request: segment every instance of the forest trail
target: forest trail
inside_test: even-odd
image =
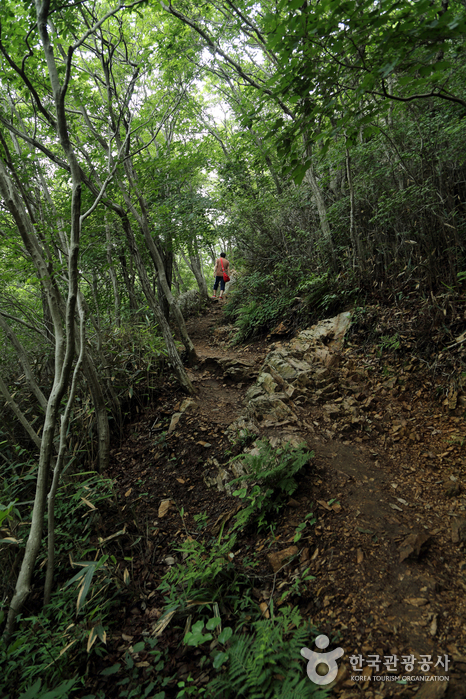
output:
[[[305,442],[316,454],[300,481],[299,489],[279,516],[273,533],[249,533],[235,553],[235,563],[241,568],[243,557],[252,550],[259,563],[254,593],[262,610],[288,590],[287,604],[298,605],[305,617],[346,651],[331,695],[344,699],[362,696],[377,699],[402,696],[423,699],[460,699],[466,696],[465,604],[466,574],[464,546],[466,539],[464,449],[466,434],[462,413],[442,410],[435,398],[435,386],[425,374],[411,366],[378,369],[373,356],[358,355],[351,346],[340,353],[340,364],[332,369],[332,401],[324,393],[319,400],[290,400],[293,419],[257,422],[257,432],[277,445],[283,436]],[[164,385],[159,401],[128,427],[123,445],[113,450],[109,475],[114,481],[121,509],[131,513],[127,526],[142,537],[137,556],[128,544],[127,550],[134,556],[132,576],[139,587],[140,602],[127,609],[122,630],[127,638],[136,639],[154,626],[162,614],[162,596],[157,590],[161,578],[177,558],[176,548],[185,536],[199,536],[199,515],[204,523],[201,536],[213,535],[237,512],[238,500],[212,486],[216,474],[238,450],[228,438],[227,427],[244,412],[243,401],[270,349],[288,345],[264,340],[240,348],[227,345],[233,329],[222,324],[222,303],[213,301],[208,312],[187,322],[200,362],[188,371],[197,391],[192,403],[170,385]],[[180,678],[202,675],[194,656],[177,647],[169,625],[160,640],[174,644],[173,660],[178,666]],[[448,675],[449,682],[412,681],[406,684],[374,679],[389,673],[389,659],[402,676]],[[294,544],[295,531],[311,511],[317,522],[304,530],[302,538]],[[348,394],[356,407],[350,420],[340,410]],[[314,578],[298,591],[297,581],[306,569]],[[362,670],[351,670],[349,656],[362,656]],[[112,522],[102,523],[102,536],[112,535]]]

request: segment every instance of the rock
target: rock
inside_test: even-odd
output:
[[[249,415],[254,417],[259,420],[267,420],[271,422],[278,422],[287,419],[293,419],[297,420],[297,416],[292,411],[276,393],[272,395],[262,396],[250,400],[247,408]]]
[[[333,419],[337,418],[340,414],[340,407],[337,405],[333,403],[327,403],[323,405],[323,409],[328,416],[332,419]]]
[[[275,552],[267,555],[267,557],[274,573],[277,573],[287,560],[292,556],[298,554],[298,549],[296,546],[292,546],[279,552]]]
[[[315,360],[329,367],[338,365],[340,360],[340,355],[336,354],[331,350],[325,347],[321,347],[323,348],[318,348],[314,351],[313,356]]]
[[[442,699],[444,696],[448,687],[449,683],[448,681],[434,682],[424,683],[415,696],[416,696],[416,699]]]
[[[253,421],[245,416],[241,416],[230,425],[226,430],[226,434],[230,442],[234,443],[240,440],[245,440],[250,434],[259,435],[259,431]]]
[[[296,449],[302,446],[303,442],[305,441],[303,437],[298,434],[294,433],[284,433],[279,436],[274,436],[270,437],[269,441],[272,447],[275,448],[283,446],[289,444],[291,447]]]
[[[466,517],[455,517],[452,523],[452,542],[457,543],[466,541]]]
[[[301,390],[309,387],[313,387],[315,384],[315,369],[310,368],[308,371],[302,372],[297,376],[293,382],[293,386]]]
[[[281,377],[287,381],[294,379],[298,373],[297,369],[290,364],[284,356],[282,351],[274,351],[268,354],[263,365],[261,372],[266,371],[269,366],[277,372]]]
[[[168,429],[168,434],[172,433],[175,429],[183,413],[179,412],[173,414],[171,420],[170,425]]]
[[[185,318],[199,311],[202,305],[202,300],[198,291],[193,289],[192,289],[178,296],[177,303],[182,313]]]
[[[322,343],[325,339],[329,341],[329,346],[333,349],[341,347],[345,334],[351,322],[351,311],[341,313],[332,318],[321,321],[312,327],[301,332],[298,336],[299,340],[306,341],[318,340]]]
[[[188,412],[186,413],[191,413],[196,412],[199,408],[199,404],[195,400],[191,398],[186,398],[182,403],[180,407],[180,412],[183,413]]]
[[[288,356],[287,359],[288,363],[296,370],[298,374],[301,373],[306,372],[312,369],[311,365],[306,361],[294,359],[294,358]]]
[[[309,347],[309,343],[305,342],[298,337],[291,340],[288,346],[288,350],[290,354],[294,357],[298,359],[302,359],[305,353]]]
[[[277,384],[274,380],[271,374],[266,372],[262,372],[257,380],[257,384],[262,388],[269,394],[273,394],[277,388]]]
[[[210,475],[204,474],[203,480],[207,487],[215,487],[220,492],[226,492],[229,494],[231,494],[232,489],[228,482],[231,478],[231,474],[224,468],[219,466],[218,468],[218,472]]]
[[[224,376],[236,382],[244,381],[253,379],[257,374],[257,370],[254,363],[243,360],[219,359],[218,363],[223,371]]]
[[[424,552],[431,540],[431,537],[423,532],[417,533],[413,532],[403,540],[399,547],[400,551],[399,561],[401,562],[408,558],[418,558],[422,552]]]
[[[264,393],[262,387],[257,384],[255,384],[249,388],[245,395],[245,397],[244,402],[248,402],[259,396],[263,395]]]

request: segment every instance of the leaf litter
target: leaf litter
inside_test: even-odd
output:
[[[300,421],[299,430],[315,453],[312,471],[301,479],[298,493],[277,520],[272,536],[248,532],[238,539],[234,560],[239,570],[247,568],[246,558],[252,550],[257,564],[255,594],[260,612],[267,617],[272,598],[279,609],[281,599],[298,606],[321,632],[338,639],[346,654],[412,655],[449,655],[451,664],[445,697],[455,699],[466,696],[463,689],[466,666],[465,594],[466,572],[464,549],[466,538],[464,445],[466,438],[461,390],[450,390],[438,400],[439,381],[416,356],[409,354],[381,362],[376,348],[362,353],[355,336],[339,354],[331,403],[324,396],[314,403],[294,406]],[[128,644],[155,633],[172,651],[178,679],[205,676],[196,659],[178,647],[179,639],[170,624],[177,610],[163,612],[163,598],[157,588],[168,567],[166,559],[181,561],[175,547],[188,537],[200,536],[195,517],[205,517],[202,532],[217,536],[238,510],[238,499],[206,485],[204,475],[210,458],[223,465],[236,453],[226,434],[228,426],[241,414],[243,397],[271,345],[266,339],[235,350],[227,343],[232,334],[221,322],[221,309],[215,308],[206,316],[187,322],[200,362],[189,374],[197,389],[198,409],[184,413],[172,424],[184,398],[168,381],[160,389],[159,400],[126,426],[123,442],[114,449],[108,474],[114,481],[119,505],[111,518],[101,520],[99,536],[103,540],[125,522],[130,536],[110,543],[132,559],[128,596],[120,611],[118,632],[107,640],[112,651],[106,662],[114,663],[123,656]],[[407,686],[369,682],[367,667],[364,681],[354,681],[344,661],[331,694],[342,699],[359,696],[374,698],[421,695],[427,686],[414,682]],[[248,363],[249,377],[225,376],[220,360],[240,358]],[[297,526],[312,510],[317,522],[294,544]],[[349,398],[355,402],[352,420],[335,408]],[[263,436],[277,437],[286,426],[263,428]],[[304,573],[313,578],[296,587]]]

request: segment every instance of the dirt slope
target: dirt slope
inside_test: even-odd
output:
[[[464,448],[465,426],[461,412],[440,407],[431,378],[418,366],[380,368],[372,355],[360,357],[350,347],[341,354],[339,394],[355,396],[365,420],[349,427],[318,402],[292,405],[300,421],[293,428],[315,452],[315,459],[270,537],[256,535],[249,543],[261,564],[257,603],[266,603],[289,586],[308,568],[314,578],[298,596],[286,600],[298,605],[320,630],[345,649],[333,694],[339,698],[413,696],[423,699],[460,699],[466,696],[465,606],[466,570],[464,547],[466,541]],[[205,485],[205,476],[212,458],[223,464],[235,453],[224,431],[243,410],[242,401],[271,344],[268,340],[239,349],[227,346],[230,329],[222,325],[222,304],[213,301],[208,313],[187,323],[200,361],[190,372],[197,391],[197,406],[174,419],[184,399],[171,385],[164,385],[158,403],[128,427],[125,442],[113,452],[109,474],[115,481],[121,507],[131,514],[131,528],[144,533],[132,575],[138,580],[140,601],[126,611],[124,635],[136,640],[160,618],[162,601],[156,587],[174,556],[175,543],[196,527],[194,517],[205,512],[207,530],[214,531],[222,517],[236,509],[238,500]],[[446,675],[450,681],[438,682],[412,681],[405,685],[390,681],[375,681],[374,676],[387,675],[383,664],[389,656],[397,656],[397,668],[405,675]],[[296,529],[310,511],[318,520],[297,543],[296,556],[276,574],[273,555],[292,547]],[[243,381],[219,371],[219,360],[240,360],[251,371]],[[173,656],[181,678],[197,670],[178,650]],[[362,655],[364,670],[352,672],[349,657]],[[281,428],[262,428],[262,436],[278,437]],[[102,525],[102,535],[111,535],[111,522]],[[450,664],[447,672],[438,661],[447,656]],[[406,662],[407,656],[414,656],[412,672]],[[159,508],[162,501],[169,501],[163,516]],[[167,629],[165,643],[174,641]]]

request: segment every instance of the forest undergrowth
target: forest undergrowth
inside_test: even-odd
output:
[[[465,310],[463,301],[445,296],[424,302],[410,300],[399,306],[357,306],[346,341],[337,391],[348,396],[345,366],[360,374],[358,388],[351,391],[371,419],[350,429],[319,405],[306,409],[307,437],[301,446],[282,450],[268,446],[278,432],[265,433],[250,461],[252,488],[243,477],[228,493],[206,487],[203,471],[213,459],[224,465],[236,462],[258,437],[247,433],[231,444],[226,428],[240,412],[246,386],[235,384],[210,363],[222,356],[260,366],[266,352],[294,333],[286,318],[274,317],[267,334],[247,344],[238,342],[238,326],[227,323],[235,309],[215,307],[191,323],[200,363],[192,369],[200,408],[170,432],[170,427],[183,399],[172,383],[159,384],[149,405],[124,425],[122,441],[114,439],[108,473],[71,473],[61,487],[57,517],[57,587],[48,607],[41,609],[42,566],[37,571],[31,601],[7,650],[3,649],[3,693],[9,697],[120,697],[255,696],[259,697],[324,696],[306,677],[299,650],[324,631],[334,643],[352,647],[364,628],[371,644],[372,633],[363,622],[378,596],[373,587],[358,614],[332,589],[332,565],[325,564],[325,551],[334,551],[339,578],[346,581],[345,599],[354,587],[353,566],[358,566],[363,580],[365,560],[384,537],[371,510],[353,532],[359,544],[345,560],[338,541],[352,530],[344,520],[355,500],[362,511],[373,499],[369,485],[384,463],[406,503],[413,471],[424,474],[424,501],[431,503],[436,481],[459,522],[464,510],[463,462],[464,420],[462,328]],[[430,549],[410,565],[426,568],[441,555],[445,572],[464,553],[462,528],[456,529],[458,551],[443,548],[451,533],[429,523]],[[430,623],[436,619],[437,646],[454,657],[461,673],[461,635],[455,621],[431,610]],[[13,506],[3,511],[2,532],[19,542],[24,526]],[[372,646],[387,652],[404,641],[381,622]],[[436,585],[453,599],[461,592],[461,565],[448,585],[439,573]],[[391,524],[397,546],[415,521],[411,515]],[[351,696],[352,681],[345,673],[329,688],[337,696]],[[17,480],[23,483],[34,476],[29,465],[18,463],[13,468]],[[373,687],[373,698],[396,696],[404,687]],[[345,474],[366,488],[351,496],[347,480],[338,481]],[[385,598],[399,594],[392,580],[385,580]],[[392,414],[389,403],[399,401],[394,423],[377,417]],[[6,569],[14,570],[18,551],[11,547]],[[449,697],[459,697],[453,677]],[[394,454],[403,467],[394,475]],[[398,609],[401,629],[408,619]],[[221,403],[225,390],[231,403]]]

